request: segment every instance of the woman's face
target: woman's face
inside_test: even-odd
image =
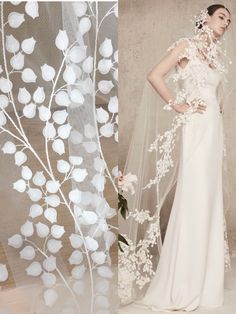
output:
[[[213,15],[208,17],[207,25],[213,30],[215,36],[217,37],[221,37],[225,32],[229,25],[231,21],[229,12],[225,9],[224,8],[220,8],[216,10]]]

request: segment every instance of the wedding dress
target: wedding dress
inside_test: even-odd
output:
[[[178,59],[187,58],[188,62],[186,66],[182,67],[178,64],[174,75],[180,82],[181,94],[185,93],[186,100],[190,102],[195,99],[200,99],[208,106],[203,114],[197,113],[191,114],[188,122],[181,128],[180,157],[175,194],[167,228],[157,269],[143,298],[136,301],[134,307],[141,306],[156,311],[175,310],[192,311],[199,307],[218,307],[223,304],[224,296],[224,273],[227,262],[226,245],[224,235],[225,228],[222,179],[222,172],[224,144],[222,115],[220,111],[220,104],[218,98],[218,88],[224,77],[218,67],[213,67],[199,56],[198,43],[193,39],[183,38],[173,44],[170,50],[184,40],[188,40],[188,46]],[[132,313],[128,311],[124,313]]]

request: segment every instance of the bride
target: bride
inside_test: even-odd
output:
[[[163,108],[176,114],[170,130],[163,135],[159,135],[150,147],[149,151],[158,151],[161,140],[164,154],[156,163],[156,177],[150,181],[143,189],[152,189],[167,175],[173,165],[173,161],[170,156],[177,138],[177,129],[181,126],[178,158],[179,160],[176,189],[164,241],[161,245],[161,252],[156,271],[150,264],[153,246],[159,242],[160,232],[156,229],[159,223],[160,207],[152,216],[145,211],[134,211],[129,214],[128,218],[147,224],[136,230],[136,240],[132,242],[130,238],[134,225],[127,236],[129,244],[120,255],[120,289],[127,291],[125,285],[132,273],[139,277],[135,284],[142,288],[150,279],[149,286],[142,298],[138,298],[138,294],[131,296],[137,299],[135,306],[142,306],[154,311],[163,310],[175,310],[192,311],[200,307],[212,308],[222,306],[224,299],[224,273],[226,267],[230,269],[230,264],[225,230],[222,177],[223,155],[224,148],[222,119],[223,103],[219,101],[218,92],[227,70],[222,60],[224,56],[220,41],[230,24],[230,12],[224,5],[211,5],[196,18],[195,35],[191,38],[183,38],[174,43],[168,50],[167,54],[151,71],[148,75],[148,79],[155,92],[159,94],[166,104]],[[179,89],[175,97],[163,78],[174,68],[177,70],[172,77],[178,84]],[[144,234],[142,240],[140,233]]]

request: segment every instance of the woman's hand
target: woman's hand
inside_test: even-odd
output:
[[[173,107],[175,111],[179,113],[183,113],[187,111],[189,109],[190,105],[187,103],[184,103],[180,104],[174,104]],[[199,113],[203,114],[206,109],[206,105],[201,102],[199,102],[196,108],[196,111],[194,113],[198,112]]]

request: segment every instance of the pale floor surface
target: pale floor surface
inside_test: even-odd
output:
[[[225,286],[225,295],[224,304],[222,307],[211,309],[199,309],[193,312],[193,313],[200,314],[235,314],[236,312],[236,257],[232,258],[232,269],[230,272],[226,273]],[[119,310],[119,314],[152,314],[156,313],[161,314],[161,313],[166,314],[167,312],[168,311],[164,312],[157,311],[159,312],[154,312],[150,310],[141,309],[136,306],[132,305],[130,305]],[[168,313],[174,313],[185,314],[189,312],[181,311],[173,311]]]

